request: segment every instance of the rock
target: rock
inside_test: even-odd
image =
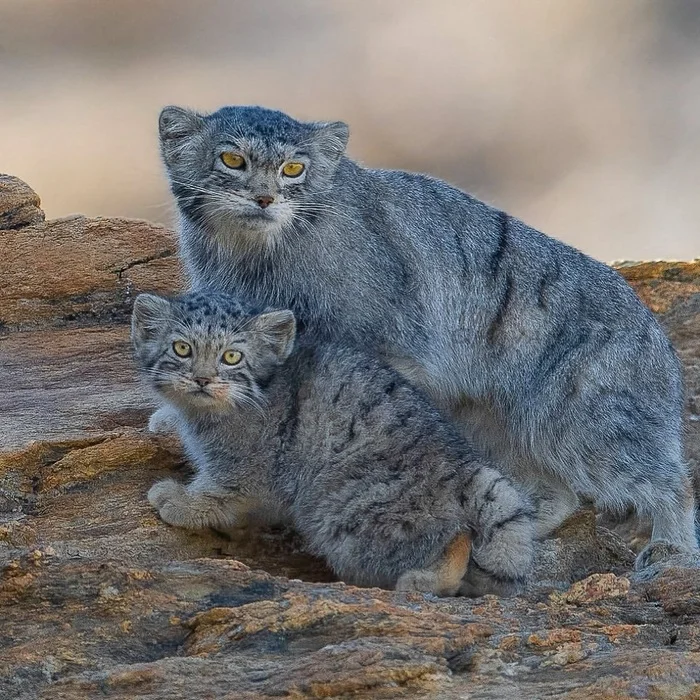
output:
[[[306,554],[295,534],[284,529],[237,533],[187,532],[162,524],[144,498],[151,483],[167,475],[186,480],[188,472],[176,439],[143,430],[153,406],[138,384],[132,366],[127,321],[131,300],[139,290],[176,291],[182,282],[172,233],[143,221],[75,218],[44,222],[36,195],[18,179],[0,177],[0,254],[11,264],[0,293],[0,366],[4,375],[0,402],[0,593],[1,617],[0,697],[50,700],[307,697],[430,698],[646,697],[665,698],[695,697],[700,679],[700,574],[695,561],[677,556],[640,572],[632,572],[633,554],[645,535],[635,524],[601,526],[591,511],[579,511],[539,548],[535,580],[525,595],[512,598],[449,599],[351,587],[335,581],[323,563]],[[688,384],[688,451],[694,467],[700,455],[700,398],[700,290],[697,263],[641,263],[620,268],[664,323],[684,362]]]
[[[17,449],[32,440],[65,440],[97,435],[126,426],[143,426],[152,408],[150,397],[141,389],[132,365],[128,326],[124,323],[117,325],[107,323],[101,326],[77,326],[74,321],[70,327],[27,331],[0,336],[0,362],[7,391],[0,392],[0,412],[3,416],[0,449]]]
[[[637,575],[632,578],[638,581],[651,581],[646,587],[641,587],[647,597],[659,602],[665,611],[676,616],[700,614],[700,589],[697,585],[697,578],[698,562],[679,557],[670,560],[663,566],[658,565],[648,568],[653,570],[645,576]]]
[[[629,262],[619,263],[615,268],[621,273],[651,310],[658,314],[664,314],[674,307],[700,292],[700,259],[688,262],[669,262],[665,261],[643,262]]]
[[[562,594],[552,593],[552,601],[560,600],[566,603],[578,605],[614,598],[626,596],[630,589],[630,582],[627,578],[619,577],[612,573],[593,574],[585,579],[574,583]]]
[[[535,577],[539,582],[548,581],[554,586],[571,583],[594,573],[628,571],[634,566],[635,554],[620,537],[608,529],[597,525],[595,513],[591,510],[582,509],[567,520],[544,542],[540,545],[535,565]]]
[[[27,184],[15,177],[7,175],[0,174],[0,231],[14,229],[43,222],[45,218],[44,213],[40,208],[40,200],[38,196]]]
[[[48,222],[28,210],[40,201],[32,190],[16,179],[0,175],[0,222],[11,222],[0,235],[0,257],[4,262],[3,283],[0,287],[0,329],[21,330],[30,328],[95,323],[124,322],[129,312],[133,296],[140,291],[169,292],[177,289],[182,277],[176,253],[176,237],[164,228],[144,221],[99,218],[94,219],[78,216]]]

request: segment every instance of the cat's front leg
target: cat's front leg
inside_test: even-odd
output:
[[[178,417],[176,411],[171,407],[167,405],[163,405],[154,412],[149,418],[148,427],[149,432],[159,434],[167,434],[177,432],[177,427]]]
[[[237,493],[216,488],[206,489],[196,481],[186,486],[172,479],[165,479],[153,485],[147,495],[149,501],[158,511],[161,518],[170,525],[195,530],[209,528],[230,529],[238,527],[245,523],[252,504]]]

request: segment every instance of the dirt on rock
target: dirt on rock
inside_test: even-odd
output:
[[[641,572],[632,572],[634,553],[645,537],[644,526],[631,522],[607,530],[591,511],[581,510],[540,547],[534,583],[525,595],[507,599],[440,598],[352,587],[336,581],[322,562],[306,554],[294,533],[279,529],[228,536],[213,531],[198,535],[162,524],[144,497],[151,483],[167,475],[187,479],[188,469],[175,439],[150,435],[143,429],[152,406],[136,381],[128,340],[128,316],[132,299],[140,291],[170,292],[183,285],[173,233],[144,221],[74,218],[45,222],[38,196],[18,179],[0,175],[0,370],[3,378],[0,411],[0,699],[50,700],[309,697],[426,698],[700,698],[700,573],[695,562],[678,556]],[[626,263],[619,268],[664,325],[684,362],[687,384],[687,451],[696,475],[700,461],[700,261],[685,263]]]

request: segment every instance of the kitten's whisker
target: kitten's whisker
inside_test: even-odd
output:
[[[255,410],[261,417],[265,415],[266,403],[263,397],[254,390],[247,387],[236,385],[233,390],[233,394],[234,400],[245,406]]]

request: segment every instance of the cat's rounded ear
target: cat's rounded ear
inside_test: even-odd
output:
[[[132,342],[137,345],[151,340],[161,332],[170,310],[170,302],[165,298],[150,294],[142,293],[137,296],[134,302],[132,314],[131,333]]]
[[[286,360],[292,352],[296,335],[296,320],[292,310],[282,310],[265,313],[256,317],[252,325],[260,342],[265,344],[272,349],[280,362]]]
[[[339,159],[344,154],[349,138],[349,126],[340,120],[335,122],[318,122],[314,124],[316,130],[317,138],[323,152],[328,156],[335,160]]]
[[[159,131],[161,142],[176,141],[189,137],[198,132],[204,126],[204,119],[200,114],[188,109],[176,106],[167,106],[161,110],[159,118]]]

